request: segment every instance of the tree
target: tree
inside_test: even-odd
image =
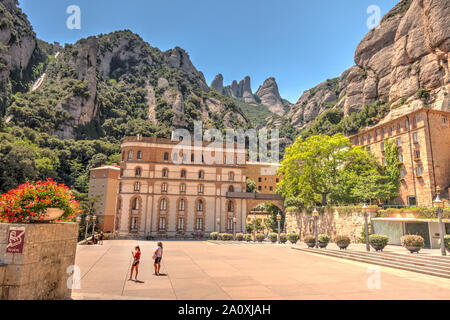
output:
[[[246,182],[246,192],[249,193],[257,193],[257,186],[254,180],[250,179],[247,179]]]
[[[270,214],[270,218],[266,220],[266,224],[269,224],[268,228],[272,230],[277,232],[278,231],[278,227],[277,216],[279,213],[281,215],[280,228],[282,231],[285,221],[285,216],[280,209],[276,206],[272,204],[269,203],[265,205],[267,214]]]
[[[391,142],[386,138],[384,142],[385,146],[385,160],[386,164],[385,169],[385,173],[387,177],[387,186],[388,192],[387,199],[392,199],[398,196],[398,192],[400,187],[400,168],[398,147],[392,139]]]
[[[262,224],[262,220],[260,219],[256,219],[255,226],[256,232],[262,231],[264,230],[264,226]],[[247,233],[252,233],[253,231],[253,222],[251,222],[247,224],[247,228],[246,229]]]

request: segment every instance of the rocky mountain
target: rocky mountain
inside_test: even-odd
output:
[[[391,113],[395,110],[396,114],[408,112],[413,109],[428,106],[436,109],[449,111],[449,84],[450,14],[450,2],[446,0],[402,0],[384,16],[379,26],[371,30],[357,46],[354,59],[356,65],[342,73],[339,78],[328,80],[305,92],[287,114],[291,123],[299,128],[305,127],[318,116],[332,109],[342,110],[343,117],[362,110],[365,106],[383,103],[388,105]]]
[[[246,103],[252,105],[262,105],[268,108],[269,111],[274,114],[282,117],[292,105],[288,101],[281,98],[275,78],[271,77],[265,80],[265,81],[259,88],[257,92],[253,95],[251,88],[251,80],[249,76],[247,76],[238,83],[235,79],[230,85],[224,87],[223,82],[224,79],[222,74],[218,74],[211,83],[210,87],[220,93],[235,99],[240,99]]]

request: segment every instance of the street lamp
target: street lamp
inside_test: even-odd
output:
[[[96,214],[95,216],[94,214],[92,218],[93,222],[92,234],[95,236],[95,226],[97,218]]]
[[[315,242],[315,248],[318,248],[318,239],[317,222],[317,218],[318,220],[319,213],[316,208],[315,208],[313,212],[314,222],[314,226]]]
[[[439,227],[439,231],[441,250],[442,256],[446,256],[446,251],[444,237],[444,229],[442,221],[442,208],[444,207],[444,203],[440,198],[440,194],[441,190],[439,186],[435,189],[437,194],[435,201],[434,199],[433,204],[436,209],[438,216]]]
[[[280,229],[281,215],[278,213],[276,217],[278,226],[278,243],[280,243]]]
[[[237,221],[236,217],[233,217],[233,233],[234,241],[236,241],[236,225]]]
[[[253,230],[254,242],[256,242],[256,215],[253,215]]]
[[[369,208],[365,202],[362,208],[362,211],[364,216],[365,222],[365,230],[366,246],[366,250],[369,251],[370,251],[369,238],[368,220],[368,216]]]
[[[90,222],[91,216],[89,215],[88,214],[85,218],[86,222],[85,233],[85,240],[87,240],[88,230],[89,220]]]

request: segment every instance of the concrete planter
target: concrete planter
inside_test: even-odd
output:
[[[372,248],[374,248],[377,252],[380,251],[384,251],[382,250],[386,247],[383,245],[371,244]]]
[[[349,245],[348,243],[336,243],[337,246],[342,250],[346,250]]]
[[[319,242],[319,247],[322,248],[326,248],[328,244],[328,241],[327,243],[323,243]]]
[[[420,251],[422,247],[416,247],[410,246],[406,246],[406,249],[410,251],[410,253],[418,253]]]
[[[48,208],[43,219],[45,220],[41,221],[39,217],[33,217],[31,220],[35,222],[49,222],[54,221],[58,219],[63,215],[64,211],[60,209],[56,208]]]
[[[306,243],[309,248],[311,248],[315,247],[315,243]]]

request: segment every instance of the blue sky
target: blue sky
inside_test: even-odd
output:
[[[329,78],[337,77],[346,69],[352,66],[355,48],[368,31],[367,22],[371,14],[367,14],[367,8],[372,5],[378,6],[384,16],[399,0],[269,0],[173,0],[169,1],[139,0],[19,0],[20,6],[28,16],[39,38],[49,42],[72,43],[84,37],[125,29],[129,29],[138,34],[153,46],[165,50],[178,46],[187,50],[195,66],[204,73],[209,85],[216,74],[223,73],[225,85],[235,79],[239,81],[247,75],[251,77],[254,93],[267,77],[275,76],[282,96],[295,103],[302,92]],[[66,12],[69,5],[78,5],[81,10],[81,30],[71,30],[66,27],[66,21],[69,16]]]

